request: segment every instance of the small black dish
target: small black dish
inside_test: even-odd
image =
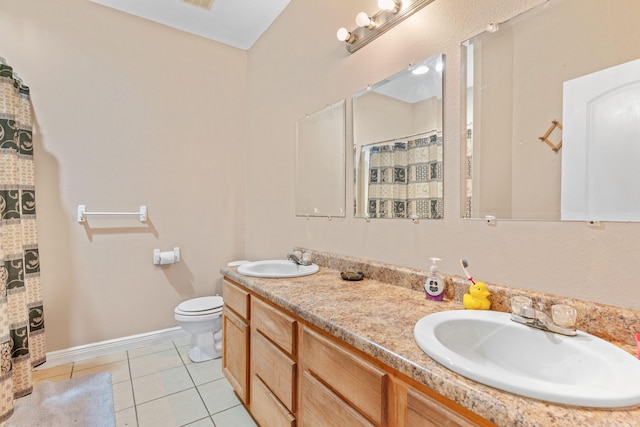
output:
[[[361,272],[347,271],[345,272],[341,272],[341,277],[343,280],[352,281],[359,281],[363,279],[365,273]]]

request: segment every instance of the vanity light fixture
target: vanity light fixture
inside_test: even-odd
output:
[[[433,2],[435,0],[378,0],[379,11],[371,16],[364,12],[360,12],[356,17],[357,28],[351,31],[345,28],[340,28],[336,35],[339,41],[345,42],[347,51],[352,53],[364,46],[425,6]]]

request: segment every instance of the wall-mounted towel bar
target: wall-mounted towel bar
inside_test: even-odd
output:
[[[137,212],[86,212],[86,205],[78,205],[77,220],[80,224],[86,222],[86,215],[101,215],[105,216],[120,215],[125,215],[129,216],[138,215],[140,222],[147,222],[147,207],[143,205]]]

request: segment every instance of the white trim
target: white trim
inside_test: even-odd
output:
[[[36,369],[43,369],[93,358],[107,355],[112,353],[134,349],[172,340],[189,338],[190,334],[183,330],[180,326],[171,328],[104,341],[45,353],[47,362],[41,365]]]

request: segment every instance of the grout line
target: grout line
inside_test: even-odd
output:
[[[183,365],[187,371],[187,375],[188,374],[201,401],[208,415],[207,418],[209,418],[214,425],[215,427],[215,422],[213,421],[212,414],[210,413],[205,401],[191,372],[188,368],[187,365],[182,357],[176,344],[174,340],[174,345],[183,364]],[[187,356],[188,358],[188,353]]]
[[[139,426],[138,407],[138,405],[136,399],[135,392],[133,384],[133,379],[131,370],[129,350],[125,351],[127,358],[126,357],[127,362],[127,366],[129,374],[129,379],[133,401],[133,405],[135,418],[136,422],[136,426]]]
[[[208,419],[212,422],[214,427],[216,426],[216,425],[211,416],[212,415],[207,415],[209,416],[193,421],[189,422],[189,423],[182,426],[180,427],[188,427],[194,424],[198,423],[203,420]],[[2,427],[1,425],[0,427]]]
[[[139,405],[143,405],[181,393],[194,388],[198,394],[208,415],[204,418],[209,418],[213,422],[206,405],[199,392],[196,385],[194,380],[184,361],[181,357],[177,345],[172,340],[172,343],[177,354],[181,361],[182,365],[186,370],[192,382],[193,387],[183,390],[178,391],[164,395],[148,401],[137,404],[135,398],[135,393],[133,390],[133,382],[134,378],[131,378],[132,393],[134,393],[134,407],[136,415],[136,421],[139,426],[138,414],[137,410]],[[176,366],[169,368],[165,369],[142,376],[135,378],[142,378],[149,375],[153,375],[161,372],[180,367],[181,366]],[[131,377],[131,371],[129,364],[129,372]],[[169,349],[159,351],[158,352],[171,350]],[[196,420],[191,422],[192,423],[200,420]],[[149,353],[152,354],[159,352]]]
[[[239,406],[243,406],[242,402],[241,402],[237,404],[220,410],[214,413],[215,414],[210,414],[211,418],[214,415],[220,414],[227,411],[237,407]]]

